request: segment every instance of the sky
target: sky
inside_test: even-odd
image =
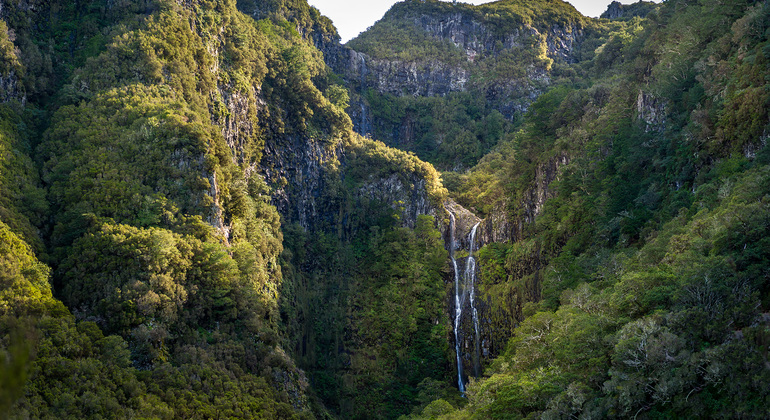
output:
[[[309,0],[310,5],[314,6],[333,21],[344,43],[353,38],[379,20],[396,1],[392,0]],[[597,17],[604,12],[612,0],[566,0],[586,16]],[[489,2],[489,0],[460,0],[464,2],[478,5]],[[633,3],[637,0],[619,0],[624,4]],[[659,0],[652,0],[659,3]]]

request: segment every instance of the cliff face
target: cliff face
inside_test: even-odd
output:
[[[539,30],[532,26],[526,24],[508,31],[502,31],[491,24],[479,20],[474,16],[463,13],[454,13],[446,16],[422,15],[412,20],[433,38],[449,40],[464,52],[470,62],[487,55],[496,54],[508,49],[524,47],[529,46],[531,38],[545,38],[546,54],[550,58],[566,62],[574,62],[573,54],[575,45],[582,39],[583,34],[581,29],[573,26],[562,26],[558,24],[553,24],[546,30]]]
[[[507,278],[497,278],[485,272],[484,261],[479,261],[476,265],[477,272],[475,287],[477,296],[471,309],[470,301],[464,302],[463,313],[476,310],[478,321],[478,335],[470,317],[462,318],[460,324],[463,340],[460,345],[465,372],[472,372],[475,352],[478,345],[481,366],[502,353],[515,328],[523,319],[522,311],[525,303],[540,301],[542,275],[539,270],[546,265],[538,248],[527,249],[516,260],[516,264],[506,268]],[[485,219],[480,220],[454,202],[448,202],[446,209],[458,215],[458,242],[461,249],[470,250],[469,236],[471,224],[480,222],[474,247],[478,249],[489,243],[520,243],[526,239],[524,231],[542,212],[545,202],[556,194],[550,187],[551,183],[558,179],[561,168],[569,163],[569,156],[559,155],[536,167],[534,181],[513,208],[510,201],[501,201]],[[451,313],[454,307],[453,299],[449,299],[447,305]],[[461,260],[460,265],[465,266],[467,260]],[[506,281],[510,285],[503,286]]]
[[[273,186],[272,201],[286,221],[299,223],[305,230],[312,231],[323,225],[329,225],[338,214],[339,209],[334,207],[332,202],[325,198],[330,188],[328,184],[331,177],[339,177],[337,166],[344,151],[341,147],[329,147],[311,139],[300,135],[290,135],[286,136],[268,136],[265,146],[265,154],[260,166],[260,170],[268,184]]]
[[[305,231],[333,230],[349,233],[360,227],[350,217],[352,212],[364,212],[368,207],[377,212],[384,206],[390,209],[399,219],[402,226],[414,228],[419,215],[430,215],[440,219],[442,204],[433,197],[428,186],[429,180],[418,171],[404,170],[386,173],[371,172],[361,180],[359,174],[351,175],[351,165],[361,165],[355,160],[369,153],[362,142],[368,141],[356,138],[336,144],[316,140],[306,136],[295,135],[267,136],[264,156],[257,170],[272,187],[272,201],[287,223],[298,223]],[[387,165],[391,162],[386,161],[379,164]]]
[[[637,97],[636,106],[637,118],[644,123],[645,132],[659,132],[664,129],[666,122],[666,110],[665,101],[657,98],[653,95],[640,90]]]
[[[18,100],[23,106],[26,102],[26,96],[15,72],[11,72],[5,75],[0,74],[0,103],[8,102],[12,100]]]
[[[223,87],[219,94],[228,112],[218,122],[227,141],[236,156],[241,156],[240,165],[247,164],[246,176],[262,176],[271,189],[272,202],[287,223],[297,223],[307,231],[332,228],[353,229],[347,213],[353,208],[375,203],[389,207],[399,214],[403,226],[414,227],[419,214],[437,215],[441,206],[430,201],[425,178],[418,174],[407,171],[397,174],[373,175],[351,190],[340,187],[350,164],[349,150],[361,147],[360,138],[331,139],[302,132],[285,133],[271,122],[267,105],[269,101],[258,86],[252,95],[243,95]],[[336,30],[329,19],[321,15],[303,1],[287,0],[266,3],[247,1],[238,1],[238,9],[256,19],[273,18],[288,20],[302,37],[321,52],[328,66],[351,81],[355,79],[381,86],[383,91],[401,92],[395,85],[413,86],[432,85],[439,87],[454,69],[446,67],[444,72],[421,68],[406,69],[387,61],[370,61],[368,57],[341,45]],[[352,103],[348,111],[354,126],[369,128],[357,132],[369,132],[372,123],[371,112],[362,101]],[[260,161],[250,164],[243,151],[253,138],[263,139],[265,147]]]
[[[528,225],[534,223],[536,218],[542,212],[545,202],[556,194],[550,187],[552,182],[558,179],[561,168],[569,164],[570,160],[566,154],[560,154],[535,167],[535,176],[529,188],[522,194],[522,198],[514,204],[508,199],[498,202],[494,207],[492,211],[482,222],[479,236],[482,243],[507,242],[517,242],[525,239],[524,231]]]
[[[445,169],[456,169],[470,165],[463,160],[476,159],[488,150],[490,144],[483,144],[473,158],[451,157],[454,162],[436,162],[426,150],[433,150],[445,140],[436,137],[434,145],[425,146],[427,136],[437,128],[412,109],[410,103],[424,111],[424,104],[417,102],[422,98],[432,98],[434,106],[450,110],[451,94],[467,94],[484,102],[481,118],[496,110],[508,121],[515,121],[527,111],[531,103],[552,84],[552,63],[567,66],[576,61],[585,32],[584,22],[555,19],[550,23],[530,24],[523,17],[517,24],[515,15],[508,18],[494,17],[497,11],[483,10],[467,5],[438,5],[433,3],[403,2],[396,5],[372,28],[343,47],[329,37],[313,36],[315,46],[323,52],[326,63],[344,79],[352,94],[348,112],[357,133],[381,140],[390,146],[418,152],[419,156]],[[441,153],[452,154],[455,146],[444,145]],[[403,45],[390,46],[389,39],[405,40]],[[453,136],[449,141],[453,143],[459,141]],[[387,109],[399,110],[392,114]],[[383,108],[382,102],[391,103]]]
[[[605,12],[601,14],[601,18],[614,20],[621,19],[630,19],[634,17],[644,17],[657,7],[655,3],[643,1],[641,0],[635,3],[624,5],[617,1],[613,1]]]

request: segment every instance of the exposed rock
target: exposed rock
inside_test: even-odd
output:
[[[368,88],[382,94],[390,94],[396,96],[444,96],[450,93],[469,91],[472,87],[481,90],[487,101],[504,116],[510,120],[527,111],[528,107],[550,84],[550,71],[543,65],[523,66],[524,75],[487,81],[482,84],[471,81],[475,72],[479,71],[478,62],[487,57],[495,57],[503,51],[515,48],[530,48],[533,39],[544,44],[546,56],[556,61],[570,63],[575,61],[575,52],[584,35],[581,26],[565,27],[555,24],[543,32],[526,24],[503,33],[499,29],[477,19],[473,13],[455,12],[450,14],[423,14],[411,17],[411,23],[431,37],[440,40],[447,40],[463,51],[466,57],[466,62],[454,63],[429,58],[415,61],[407,61],[374,57],[328,41],[317,41],[316,45],[324,54],[325,60],[332,69],[343,77],[356,94],[352,98],[349,110],[356,131],[363,135],[372,135],[381,123],[374,116],[363,97]],[[394,130],[389,138],[379,138],[390,145],[406,144],[410,140],[402,138],[404,134],[409,132],[407,125],[409,121],[404,120],[399,129]]]
[[[478,313],[480,361],[474,363],[476,338],[471,316],[463,316],[460,321],[461,358],[464,372],[471,372],[501,354],[518,323],[523,320],[522,310],[526,303],[540,300],[542,276],[541,270],[547,263],[542,259],[540,250],[535,243],[531,248],[526,250],[508,267],[503,278],[477,276],[475,308]],[[451,200],[445,201],[445,208],[456,217],[456,249],[469,250],[468,233],[475,223],[481,222],[474,246],[476,250],[485,244],[496,242],[517,242],[525,239],[524,233],[527,225],[533,223],[542,212],[545,202],[555,194],[549,185],[558,178],[561,168],[569,163],[569,156],[561,154],[536,167],[533,183],[512,210],[510,201],[499,202],[485,219],[481,220],[466,209]],[[455,308],[454,292],[448,292],[447,300],[448,315],[452,320]],[[504,283],[511,285],[502,290],[498,289],[492,294],[489,289]],[[457,259],[459,267],[466,267],[467,258]],[[469,301],[464,301],[463,314],[471,310]],[[444,230],[444,239],[448,241],[449,233]],[[476,269],[483,271],[482,263],[478,263]],[[451,335],[449,342],[455,340]]]
[[[758,142],[754,143],[750,143],[746,144],[743,148],[744,156],[748,159],[752,159],[756,158],[757,154],[767,146],[768,141],[770,138],[770,131],[766,129],[763,133]]]
[[[358,194],[360,198],[387,205],[399,214],[403,226],[414,228],[419,215],[437,215],[437,207],[431,203],[425,188],[426,181],[416,176],[412,176],[405,180],[400,174],[394,174],[387,178],[373,178],[359,189]]]
[[[482,243],[501,242],[515,242],[524,239],[524,231],[527,225],[532,224],[541,212],[546,201],[554,195],[554,191],[549,188],[551,183],[558,179],[560,169],[569,163],[569,157],[565,154],[561,154],[538,166],[535,171],[535,178],[531,187],[524,192],[522,199],[511,208],[511,203],[507,201],[497,203],[493,210],[483,221],[480,236]],[[510,213],[516,215],[512,220],[509,216]]]
[[[237,90],[231,84],[227,86],[218,86],[218,91],[220,102],[225,108],[225,112],[213,110],[214,122],[221,128],[223,136],[230,147],[234,152],[235,163],[248,165],[252,163],[244,160],[249,158],[246,153],[250,145],[255,139],[257,129],[257,115],[260,110],[266,108],[266,104],[262,101],[258,102],[259,94],[258,89],[253,86],[248,94]]]
[[[473,61],[477,56],[497,54],[506,49],[526,47],[530,38],[545,36],[547,47],[547,55],[551,58],[568,62],[574,62],[574,47],[582,38],[583,34],[580,28],[564,28],[557,24],[553,25],[544,33],[529,25],[524,25],[505,32],[493,27],[489,23],[478,21],[474,15],[460,12],[441,16],[434,14],[423,14],[413,18],[413,23],[424,30],[427,34],[437,39],[449,40],[456,46],[464,51],[469,61]]]
[[[327,204],[322,202],[322,193],[327,187],[325,172],[334,170],[329,166],[334,166],[342,152],[340,147],[330,149],[316,141],[300,135],[288,135],[286,136],[268,136],[265,146],[264,156],[260,167],[267,183],[274,187],[272,202],[287,221],[299,223],[305,230],[313,230],[313,226],[320,226],[323,219],[336,216],[335,212],[325,208]]]
[[[608,7],[606,11],[600,15],[601,18],[612,19],[617,19],[623,17],[624,13],[623,12],[623,8],[621,3],[617,1],[613,1]]]
[[[0,104],[14,100],[18,100],[24,106],[26,103],[27,98],[23,88],[20,84],[15,72],[12,71],[5,75],[0,74]]]
[[[653,10],[657,7],[655,3],[641,0],[635,3],[624,5],[617,1],[613,1],[605,12],[601,14],[601,18],[614,20],[621,19],[629,19],[635,17],[645,17]]]
[[[285,368],[273,368],[272,377],[275,388],[287,394],[289,402],[296,411],[310,413],[312,411],[307,393],[309,386],[309,382],[304,372],[296,367],[290,357],[280,347],[275,349],[271,356],[275,358],[281,359],[284,363]]]
[[[474,225],[483,221],[480,218],[451,199],[447,199],[443,205],[446,212],[445,221],[440,227],[446,245],[446,249],[450,249],[450,239],[452,235],[450,231],[449,218],[449,213],[453,214],[455,218],[455,249],[462,250],[467,250],[470,248],[469,235]],[[479,249],[484,243],[480,241],[481,235],[477,234],[475,249]]]
[[[637,115],[640,120],[645,123],[645,132],[650,132],[654,131],[659,132],[665,128],[666,122],[666,115],[665,104],[663,100],[660,100],[651,94],[645,93],[640,90],[637,99]]]
[[[481,238],[484,243],[501,242],[507,242],[511,240],[512,225],[507,216],[507,210],[510,202],[506,198],[506,200],[496,203],[492,211],[484,220],[481,227]]]
[[[350,50],[349,66],[345,77],[359,81],[364,88],[374,88],[380,93],[385,93],[397,96],[443,96],[451,92],[464,91],[469,77],[468,71],[461,67],[452,66],[437,60],[414,62],[378,59],[370,57],[365,54]]]

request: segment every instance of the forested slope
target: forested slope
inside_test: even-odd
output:
[[[561,0],[504,0],[478,6],[431,1],[401,1],[367,32],[343,47],[331,22],[303,0],[0,1],[0,417],[19,418],[672,418],[765,418],[770,408],[770,285],[770,155],[766,146],[770,125],[770,3],[746,0],[679,0],[610,7],[604,19],[589,19]],[[470,302],[457,300],[461,270],[472,282]]]
[[[416,183],[414,193],[422,205],[405,214],[411,227],[420,224],[424,243],[436,254],[435,224],[416,216],[441,205],[443,191],[433,168],[408,155],[354,135],[344,109],[348,98],[313,46],[309,35],[336,37],[333,26],[305,3],[241,4],[260,20],[238,11],[234,1],[60,2],[10,2],[2,2],[0,103],[2,282],[0,305],[2,339],[1,412],[13,418],[194,417],[301,418],[327,415],[303,371],[296,367],[291,351],[296,337],[286,332],[295,321],[280,318],[280,302],[298,298],[292,294],[291,255],[283,252],[284,233],[296,222],[300,230],[325,231],[338,226],[352,235],[363,227],[346,209],[381,208],[384,232],[400,227],[396,196],[366,195],[364,185],[387,181],[398,188]],[[295,213],[288,209],[317,204],[312,212]],[[314,175],[318,184],[297,182]],[[356,167],[375,164],[380,172]]]
[[[770,7],[766,1],[697,1],[666,1],[644,19],[632,18],[611,33],[592,59],[578,64],[587,71],[579,83],[559,83],[532,103],[519,131],[509,136],[473,169],[454,178],[449,191],[463,205],[495,220],[506,219],[510,243],[489,243],[479,252],[482,329],[482,337],[493,342],[506,341],[499,357],[490,360],[482,378],[468,385],[468,406],[459,411],[439,400],[423,411],[425,418],[444,413],[446,418],[609,418],[766,418],[770,398],[765,384],[769,377],[767,344],[770,331],[768,275],[769,166],[767,147],[770,95],[768,72]]]

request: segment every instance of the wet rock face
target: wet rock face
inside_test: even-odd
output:
[[[527,302],[538,302],[541,298],[542,269],[545,265],[538,247],[534,247],[504,270],[506,274],[500,278],[484,274],[483,262],[477,262],[474,288],[476,297],[472,307],[469,299],[459,300],[462,316],[458,319],[459,327],[456,341],[454,334],[447,339],[452,343],[459,343],[459,357],[464,378],[475,375],[490,361],[502,353],[515,328],[523,319],[522,309]],[[549,185],[558,178],[561,168],[569,163],[569,156],[561,155],[553,158],[536,168],[535,177],[530,187],[512,210],[510,202],[500,202],[486,219],[481,220],[458,204],[450,200],[445,203],[446,210],[456,216],[455,249],[461,251],[470,249],[468,233],[473,225],[480,222],[474,246],[475,253],[485,244],[496,242],[515,242],[523,240],[526,226],[534,221],[542,212],[545,202],[555,194]],[[446,303],[449,318],[454,322],[458,302],[453,289],[447,292]],[[462,273],[468,264],[468,257],[457,258],[458,269]],[[449,250],[451,233],[446,225],[442,229]],[[476,322],[470,315],[474,308],[477,315]],[[445,281],[452,282],[456,281],[451,275]],[[508,283],[509,287],[500,288],[501,283]]]
[[[440,227],[445,243],[445,247],[448,251],[453,245],[456,250],[470,250],[470,234],[472,229],[475,224],[482,222],[480,218],[451,199],[444,201],[444,207],[446,212],[443,223]],[[483,222],[479,227],[473,249],[478,250],[484,243],[481,236]],[[455,216],[455,232],[451,232],[451,227],[449,221],[449,213]],[[454,235],[454,245],[450,244],[451,239]]]

